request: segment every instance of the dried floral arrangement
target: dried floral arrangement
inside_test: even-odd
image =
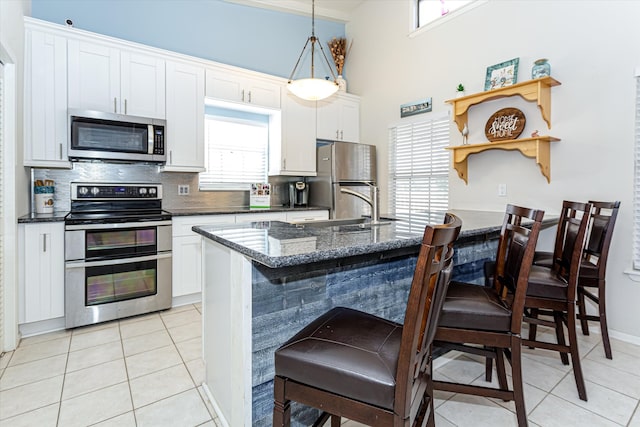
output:
[[[339,38],[335,37],[327,43],[329,47],[331,54],[335,64],[338,75],[342,75],[342,72],[347,54],[351,47],[352,43],[347,50],[347,42],[346,38]]]

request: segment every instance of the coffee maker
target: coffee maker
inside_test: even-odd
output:
[[[289,197],[290,207],[303,206],[307,207],[308,201],[308,186],[306,182],[300,181],[289,183]]]

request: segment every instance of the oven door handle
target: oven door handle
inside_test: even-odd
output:
[[[90,230],[105,229],[128,228],[137,228],[159,226],[171,225],[173,223],[169,220],[167,221],[157,221],[135,222],[119,223],[97,224],[89,224],[67,225],[65,227],[66,230]]]
[[[150,261],[168,258],[172,256],[171,252],[167,252],[149,256],[130,258],[108,260],[92,261],[84,262],[86,261],[67,261],[65,264],[65,268],[80,268],[102,266],[119,265],[137,262],[141,262]]]

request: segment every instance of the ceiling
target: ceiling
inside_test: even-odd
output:
[[[326,19],[342,22],[348,22],[351,12],[357,8],[365,0],[315,0],[315,12],[317,18]],[[229,2],[270,9],[305,15],[311,15],[312,4],[312,0],[225,0]]]

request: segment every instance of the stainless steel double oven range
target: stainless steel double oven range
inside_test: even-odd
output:
[[[162,185],[141,183],[71,183],[71,210],[65,219],[65,311],[66,327],[71,328],[170,308],[172,299],[172,238],[171,215],[162,210]]]

